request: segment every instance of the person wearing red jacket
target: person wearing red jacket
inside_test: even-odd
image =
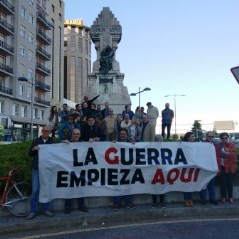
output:
[[[217,146],[220,154],[221,162],[221,202],[224,203],[226,202],[226,195],[227,193],[229,199],[229,203],[233,203],[233,175],[236,171],[237,167],[236,161],[237,159],[236,148],[234,144],[230,142],[229,141],[229,135],[226,131],[220,134],[220,137],[221,141]]]

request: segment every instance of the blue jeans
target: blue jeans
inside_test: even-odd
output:
[[[32,192],[30,200],[31,212],[37,212],[37,209],[39,201],[39,192],[40,188],[39,175],[39,171],[34,169],[32,171]],[[42,203],[43,209],[45,211],[49,210],[49,203]]]
[[[209,199],[210,200],[215,200],[215,177],[212,179],[211,179],[206,188],[207,189],[202,189],[200,192],[200,200],[202,201],[206,201],[207,191],[208,189]]]
[[[125,202],[125,204],[128,205],[132,203],[132,196],[130,195],[125,195],[124,197],[123,195]],[[114,205],[118,205],[119,207],[122,196],[116,196],[113,198],[114,204]]]

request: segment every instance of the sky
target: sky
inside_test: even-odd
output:
[[[147,108],[146,104],[149,100],[161,113],[166,102],[170,102],[170,108],[176,111],[176,124],[177,131],[187,131],[191,129],[194,120],[201,120],[202,128],[206,130],[212,130],[214,121],[231,120],[235,122],[236,129],[239,133],[239,85],[230,71],[232,67],[239,66],[239,17],[238,13],[239,5],[239,0],[108,0],[65,0],[65,19],[83,19],[84,25],[90,27],[104,7],[109,7],[122,26],[122,38],[116,53],[116,59],[120,64],[120,71],[125,74],[124,85],[128,87],[129,94],[137,92],[149,86],[152,91],[146,91],[140,94],[140,103]],[[138,95],[131,98],[133,111],[140,104]],[[92,43],[92,64],[96,59],[94,45]],[[164,95],[172,95],[167,97]],[[175,108],[174,98],[176,102]]]

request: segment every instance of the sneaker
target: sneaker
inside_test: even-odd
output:
[[[153,203],[152,206],[152,208],[157,208],[158,206],[158,204],[157,203]]]
[[[226,201],[226,199],[224,198],[223,199],[222,197],[221,202],[223,205]]]
[[[114,206],[113,204],[113,209],[114,211],[118,211],[120,208],[120,206],[115,204]]]
[[[160,206],[163,210],[164,209],[166,208],[166,204],[165,203],[161,203]]]
[[[88,208],[86,206],[82,206],[78,208],[80,209],[79,210],[83,212],[88,212]]]
[[[70,208],[65,208],[64,213],[66,214],[70,214],[71,212]]]
[[[135,209],[136,208],[133,204],[129,204],[125,206],[129,209]]]
[[[32,220],[35,216],[36,218],[36,213],[34,212],[30,212],[28,216],[27,215],[26,220]]]
[[[218,202],[215,200],[210,200],[210,203],[214,205],[218,205]]]
[[[43,214],[49,217],[52,217],[54,215],[51,211],[47,210],[48,211],[44,211]]]
[[[233,204],[234,202],[233,198],[230,198],[229,201],[230,204]]]
[[[193,207],[194,205],[192,200],[188,200],[189,206],[189,207]]]

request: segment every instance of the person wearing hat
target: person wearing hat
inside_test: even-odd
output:
[[[153,106],[151,102],[149,102],[146,104],[148,108],[147,111],[147,113],[148,119],[152,127],[154,127],[154,132],[156,127],[157,121],[158,116],[159,118],[159,112],[157,107]]]
[[[72,137],[72,133],[73,131],[76,127],[75,122],[75,116],[74,114],[70,114],[67,116],[67,120],[61,124],[60,128],[58,130],[58,134],[60,141],[65,140],[66,140],[70,141]]]

